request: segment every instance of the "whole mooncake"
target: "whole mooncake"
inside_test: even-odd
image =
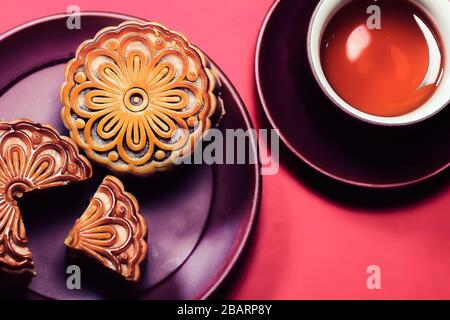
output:
[[[136,281],[140,280],[140,265],[147,255],[147,243],[145,239],[147,235],[147,225],[142,215],[137,201],[134,196],[124,190],[124,187],[120,180],[112,176],[106,176],[83,214],[76,222],[65,241],[68,247],[81,252],[93,258],[106,267],[118,273],[127,280]]]
[[[218,80],[206,56],[183,36],[155,23],[146,23],[127,21],[116,27],[109,27],[102,30],[93,39],[83,42],[78,49],[75,57],[66,66],[64,83],[61,92],[63,122],[70,131],[70,136],[86,153],[91,160],[109,167],[113,172],[120,173],[128,172],[143,176],[170,166],[174,159],[189,155],[199,144],[198,142],[212,126],[216,125],[223,113],[223,108],[217,96]]]
[[[31,253],[29,249],[24,225],[17,201],[24,193],[37,189],[42,189],[66,185],[70,183],[87,179],[92,176],[92,168],[88,160],[78,153],[78,148],[69,138],[61,137],[53,128],[34,123],[27,120],[20,120],[10,123],[0,121],[0,269],[13,273],[26,273],[35,274]]]

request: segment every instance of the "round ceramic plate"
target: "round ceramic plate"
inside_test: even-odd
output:
[[[450,111],[448,107],[429,120],[413,125],[401,127],[383,127],[363,123],[342,112],[325,97],[311,73],[306,54],[306,36],[310,19],[318,0],[281,0],[274,3],[263,24],[258,41],[255,64],[257,88],[261,102],[271,125],[279,130],[281,138],[293,153],[312,167],[322,173],[337,180],[359,186],[383,188],[405,186],[427,179],[445,170],[450,164],[450,131],[448,127],[450,119]]]
[[[63,242],[74,222],[83,212],[107,171],[101,168],[94,167],[94,179],[71,186],[36,192],[25,196],[20,203],[35,264],[37,274],[22,293],[26,298],[77,299],[132,298],[143,299],[197,299],[209,297],[227,276],[243,250],[255,221],[259,203],[261,183],[258,164],[234,165],[205,165],[181,165],[170,172],[156,174],[148,178],[127,177],[122,179],[126,188],[138,198],[144,215],[149,224],[149,253],[143,268],[142,280],[136,284],[127,283],[108,270],[94,263],[69,255]],[[64,78],[64,67],[82,41],[92,38],[102,27],[118,25],[124,20],[137,19],[116,14],[104,13],[81,13],[81,29],[69,29],[66,24],[68,16],[64,15],[51,16],[28,23],[3,34],[0,38],[0,119],[7,120],[26,118],[56,127],[62,134],[69,134],[60,121],[59,91]],[[225,75],[219,71],[222,86],[221,94],[227,113],[220,125],[220,129],[250,129],[252,125],[242,101]],[[82,290],[68,290],[66,268],[74,264],[80,266],[82,273]],[[252,138],[249,143],[249,152],[258,160],[256,141]]]

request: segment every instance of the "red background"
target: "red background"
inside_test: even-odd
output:
[[[429,299],[450,298],[450,186],[447,173],[430,183],[413,188],[392,192],[374,192],[357,190],[331,182],[312,171],[282,148],[280,172],[275,176],[264,176],[261,208],[257,228],[243,261],[218,296],[233,299],[401,299],[420,298]],[[77,5],[83,10],[113,11],[157,21],[185,34],[208,54],[224,71],[236,87],[247,107],[256,127],[265,128],[269,127],[259,106],[254,83],[254,54],[259,28],[273,0],[124,0],[28,1],[23,2],[3,0],[0,13],[0,32],[45,15],[64,12],[69,5]],[[366,286],[366,267],[377,264],[381,269],[381,290],[368,290]]]

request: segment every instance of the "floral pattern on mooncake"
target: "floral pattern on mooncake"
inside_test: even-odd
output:
[[[116,27],[112,27],[101,30],[93,40],[84,41],[78,49],[75,58],[68,63],[65,73],[66,79],[61,91],[61,100],[63,104],[62,115],[63,122],[70,131],[70,135],[87,154],[90,159],[107,166],[114,172],[120,173],[127,172],[142,176],[169,167],[175,158],[183,157],[191,153],[209,128],[217,124],[216,115],[223,111],[215,93],[218,82],[204,54],[183,36],[155,23],[126,22]]]

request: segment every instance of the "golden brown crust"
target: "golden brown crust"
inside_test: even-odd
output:
[[[70,135],[87,154],[90,159],[107,166],[116,173],[130,172],[136,175],[147,175],[157,170],[165,169],[173,164],[174,159],[187,155],[193,151],[197,142],[216,122],[215,115],[223,112],[222,107],[217,101],[215,90],[219,84],[204,54],[183,36],[156,23],[148,23],[128,21],[116,27],[109,27],[102,30],[92,39],[82,43],[76,53],[76,57],[67,64],[65,72],[66,80],[61,89],[61,101],[64,106],[61,113],[64,124],[70,131]]]
[[[28,120],[19,120],[12,122],[0,122],[0,269],[15,273],[30,273],[34,275],[32,256],[27,244],[26,234],[21,215],[16,199],[21,197],[23,193],[38,189],[42,189],[65,185],[69,183],[87,179],[92,176],[92,168],[88,160],[79,154],[77,146],[69,139],[61,136],[51,127],[34,123]]]
[[[65,241],[66,246],[91,256],[106,267],[111,269],[123,276],[126,280],[135,281],[140,280],[140,266],[147,254],[147,225],[142,215],[136,198],[125,190],[120,180],[112,176],[107,176],[98,189],[85,212],[76,222]]]

